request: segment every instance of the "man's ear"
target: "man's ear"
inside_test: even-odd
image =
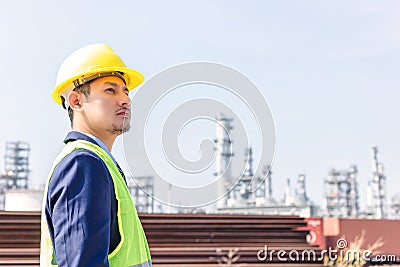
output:
[[[78,93],[74,91],[71,91],[68,96],[68,98],[69,104],[72,110],[81,110],[82,108],[81,94]]]

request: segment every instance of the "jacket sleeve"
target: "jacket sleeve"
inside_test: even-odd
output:
[[[62,267],[66,266],[70,267],[79,266],[91,267],[92,266],[108,266],[108,253],[110,241],[111,199],[111,177],[103,161],[91,152],[87,151],[77,150],[68,155],[57,167],[53,173],[49,186],[48,196],[48,212],[51,218],[53,230],[52,241],[54,245],[56,258],[58,266]]]

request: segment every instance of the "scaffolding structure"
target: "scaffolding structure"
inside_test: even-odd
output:
[[[253,162],[253,151],[251,147],[245,150],[245,169],[241,178],[233,189],[230,193],[227,202],[227,207],[239,206],[243,206],[254,205],[256,199],[256,189],[255,187],[258,183],[254,181]],[[262,190],[257,190],[258,192]]]
[[[272,171],[269,164],[263,167],[262,177],[256,177],[255,182],[257,187],[255,192],[256,202],[256,206],[263,206],[268,205],[266,206],[276,205],[276,202],[274,198],[273,200],[272,193]]]
[[[371,214],[373,218],[378,219],[388,218],[387,202],[386,183],[386,178],[384,174],[384,168],[382,163],[378,161],[378,149],[375,145],[371,149],[372,164],[372,168],[373,172],[372,178],[369,182],[368,187],[369,192],[368,193],[369,197],[368,202],[369,209]]]
[[[333,169],[329,172],[328,177],[324,182],[325,186],[326,195],[325,195],[327,207],[327,217],[335,217],[342,218],[349,217],[356,218],[360,215],[359,200],[357,177],[357,166],[350,166],[349,170],[337,170]]]
[[[270,163],[264,167],[263,175],[257,175],[253,169],[253,155],[254,151],[252,147],[245,149],[245,168],[239,181],[235,185],[231,175],[230,164],[233,154],[232,149],[232,141],[229,135],[231,129],[233,129],[232,125],[232,119],[227,118],[221,113],[217,119],[216,140],[216,175],[218,176],[217,187],[217,192],[218,196],[226,196],[218,201],[216,205],[216,211],[223,213],[268,214],[273,214],[296,215],[308,217],[312,215],[314,209],[307,196],[305,184],[305,175],[300,175],[298,181],[298,191],[294,194],[291,193],[286,195],[286,200],[280,201],[273,198],[271,179],[272,173],[270,169]]]
[[[309,199],[307,195],[306,186],[306,178],[305,174],[300,174],[297,181],[298,185],[298,191],[296,195],[298,195],[307,202],[309,201]]]
[[[391,202],[391,218],[399,220],[400,218],[400,194],[396,194],[392,197]]]
[[[266,200],[269,200],[273,198],[272,191],[272,174],[271,165],[266,165],[268,166],[264,166],[263,173],[263,177],[265,177],[265,179],[263,184],[261,187],[262,191],[264,191],[264,196]]]
[[[0,209],[4,209],[4,191],[10,189],[28,189],[28,180],[30,172],[29,165],[30,146],[29,143],[21,141],[16,141],[14,142],[6,142],[6,146],[4,160],[4,172],[0,176]]]
[[[255,198],[254,191],[254,190],[252,186],[254,184],[252,183],[254,174],[253,169],[253,151],[251,147],[247,149],[245,149],[245,169],[243,175],[238,184],[235,188],[236,191],[238,191],[240,198],[248,200],[249,200],[252,204]]]
[[[129,181],[134,180],[136,182],[131,182],[127,185],[135,205],[138,212],[147,213],[152,213],[154,210],[154,197],[153,199],[154,191],[154,180],[153,176],[140,176],[133,179],[129,179]]]
[[[286,181],[285,191],[284,204],[287,206],[299,207],[310,206],[310,202],[307,195],[306,186],[306,177],[303,173],[298,176],[297,182],[297,186],[295,188],[294,193],[292,192],[291,181],[289,178]]]
[[[233,184],[231,173],[231,160],[234,155],[232,148],[232,141],[230,137],[230,132],[233,128],[231,123],[232,119],[225,117],[223,113],[219,113],[221,114],[216,118],[217,122],[216,133],[216,138],[214,141],[216,145],[216,167],[217,185],[217,196],[222,196],[226,194],[227,188],[231,188]],[[220,199],[217,203],[217,207],[221,207],[226,206],[227,202],[227,197],[225,197]]]

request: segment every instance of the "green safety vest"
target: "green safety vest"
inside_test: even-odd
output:
[[[47,199],[48,186],[53,172],[58,164],[68,155],[75,150],[81,149],[85,149],[93,152],[103,160],[112,178],[113,183],[118,206],[117,215],[119,232],[122,239],[114,251],[110,252],[108,256],[109,267],[146,267],[151,266],[151,256],[146,237],[130,194],[122,176],[113,160],[108,153],[98,146],[90,142],[82,140],[76,140],[67,144],[55,160],[52,167],[44,192],[44,199],[42,205],[41,232],[41,242],[40,265],[42,267],[46,266],[53,267],[57,266],[53,247],[45,214],[45,206]]]

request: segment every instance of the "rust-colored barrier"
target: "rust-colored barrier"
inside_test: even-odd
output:
[[[306,241],[307,230],[303,230],[307,223],[303,219],[295,216],[232,215],[220,214],[139,214],[146,233],[152,254],[153,266],[168,267],[174,266],[187,267],[242,266],[250,267],[267,265],[272,266],[322,266],[321,253],[319,248],[308,245]],[[0,212],[0,266],[39,266],[40,216],[39,212]],[[310,254],[311,250],[315,255]]]

